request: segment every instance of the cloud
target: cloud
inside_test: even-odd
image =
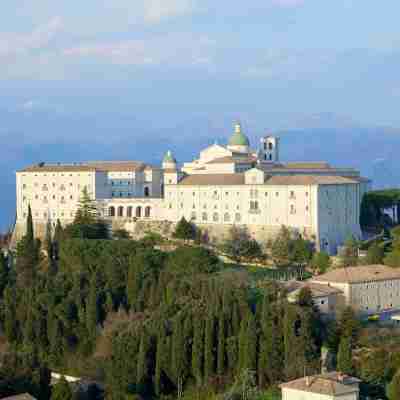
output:
[[[45,24],[37,26],[32,32],[26,33],[0,33],[0,56],[3,60],[8,58],[12,58],[18,55],[22,55],[34,51],[42,49],[50,45],[50,44],[55,37],[63,28],[63,22],[61,17],[58,16],[54,17]]]
[[[305,0],[271,0],[271,2],[273,5],[285,7],[290,7],[299,6],[304,4]]]
[[[160,64],[177,65],[202,65],[211,63],[215,43],[207,37],[199,35],[179,34],[169,34],[171,35],[156,36],[146,39],[135,39],[101,43],[89,43],[65,49],[62,54],[68,58],[77,60],[81,59],[90,58],[103,62],[119,65],[156,65]]]
[[[196,9],[195,5],[194,0],[145,0],[144,5],[144,12],[143,16],[145,22],[154,23],[158,23],[162,20],[168,18],[180,16],[190,14]]]

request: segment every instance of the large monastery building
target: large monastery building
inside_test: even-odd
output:
[[[24,235],[28,205],[31,205],[34,222],[38,235],[43,234],[48,221],[55,224],[58,218],[64,224],[72,223],[82,191],[85,187],[98,205],[100,214],[109,221],[113,227],[125,228],[135,236],[150,230],[156,230],[168,234],[182,217],[191,221],[208,233],[210,240],[220,240],[227,235],[232,225],[246,227],[251,235],[260,242],[265,242],[272,238],[283,225],[316,242],[317,248],[333,254],[349,235],[360,236],[359,216],[362,197],[369,187],[371,181],[361,177],[359,171],[349,168],[335,168],[324,162],[281,163],[279,157],[279,137],[267,136],[260,139],[258,149],[251,149],[249,140],[238,123],[235,129],[226,146],[215,144],[201,151],[198,159],[186,163],[180,168],[171,152],[167,152],[160,167],[136,161],[106,161],[64,164],[40,163],[18,171],[16,175],[17,203],[16,239]]]

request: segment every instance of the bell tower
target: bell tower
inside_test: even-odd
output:
[[[279,138],[275,136],[268,135],[261,138],[260,141],[260,148],[258,154],[258,158],[260,163],[274,163],[279,162]]]

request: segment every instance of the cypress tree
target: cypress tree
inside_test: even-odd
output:
[[[256,324],[254,316],[250,314],[247,325],[247,354],[245,368],[251,371],[256,372],[257,360],[257,331]]]
[[[393,376],[392,380],[387,387],[387,396],[389,400],[396,400],[400,399],[400,371],[399,371]]]
[[[156,360],[154,378],[154,382],[155,392],[158,397],[162,392],[162,373],[164,365],[165,357],[165,333],[162,327],[157,338],[156,355]]]
[[[23,288],[28,288],[32,286],[35,275],[35,269],[39,259],[39,250],[38,241],[34,237],[33,222],[31,208],[29,205],[28,210],[28,214],[26,224],[26,233],[18,243],[17,245],[16,258],[17,283]]]
[[[149,345],[148,338],[148,334],[144,328],[141,337],[138,356],[137,363],[137,369],[136,382],[142,390],[143,389],[148,375],[147,360],[147,354]]]
[[[99,321],[98,298],[97,277],[95,273],[90,282],[89,293],[88,298],[86,304],[86,310],[85,314],[86,318],[86,327],[90,340],[93,344],[96,337],[97,325]]]
[[[340,372],[351,375],[353,372],[352,349],[351,341],[351,337],[347,336],[343,336],[340,342],[337,358],[337,367]]]
[[[239,371],[241,371],[246,368],[247,360],[247,323],[246,319],[241,320],[239,336],[238,357],[238,361]]]
[[[44,243],[46,252],[49,260],[52,260],[53,256],[53,247],[52,228],[51,223],[49,220],[46,225],[46,230],[45,241]]]
[[[204,350],[204,377],[207,382],[210,379],[214,372],[215,365],[214,344],[214,320],[213,316],[209,316],[206,320],[205,327]]]
[[[136,262],[133,260],[131,260],[129,265],[127,283],[126,290],[126,294],[129,306],[131,310],[135,310],[135,305],[138,301],[139,293],[140,289],[139,280],[139,273]]]
[[[185,365],[184,342],[182,324],[181,320],[177,319],[174,324],[172,342],[172,366],[173,374],[177,388],[178,392],[178,397],[182,394],[184,374],[185,370]]]
[[[223,313],[221,313],[219,317],[218,324],[218,342],[217,365],[217,371],[220,376],[224,374],[226,365],[225,344],[226,331],[225,330],[225,318]]]
[[[3,298],[4,291],[9,281],[9,273],[8,260],[4,255],[2,251],[0,249],[0,298]]]
[[[72,400],[73,396],[72,391],[69,385],[64,376],[62,376],[60,380],[54,385],[52,389],[51,400]]]
[[[7,286],[4,292],[4,328],[7,339],[10,343],[16,342],[18,333],[17,330],[16,309],[15,296],[15,292],[12,287]]]
[[[195,318],[194,325],[194,333],[192,349],[192,374],[195,379],[198,386],[201,386],[203,376],[202,372],[203,368],[203,360],[204,338],[203,340],[204,334],[204,324],[201,318]]]

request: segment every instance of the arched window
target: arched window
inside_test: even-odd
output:
[[[124,210],[123,206],[119,206],[118,209],[118,217],[123,217],[124,215]]]
[[[213,220],[214,222],[218,222],[219,218],[219,217],[218,213],[213,213]]]
[[[270,141],[268,144],[268,149],[271,150],[273,149],[273,145]]]
[[[133,209],[133,207],[132,206],[128,206],[127,209],[127,217],[130,218],[132,217]]]
[[[139,205],[136,209],[136,213],[135,216],[139,218],[141,217],[142,213],[142,209]]]
[[[207,213],[202,213],[202,219],[203,221],[207,221],[208,217],[207,218]]]
[[[197,217],[196,214],[196,212],[192,212],[191,215],[191,220],[195,221]]]
[[[229,222],[230,220],[230,214],[229,213],[225,213],[224,216],[224,222]]]
[[[241,220],[241,214],[240,213],[236,213],[235,216],[235,220],[236,222],[240,222]]]
[[[149,218],[151,215],[151,207],[149,206],[148,205],[145,209],[145,217]]]
[[[110,217],[115,217],[115,208],[116,207],[113,206],[109,207],[109,211],[108,213]]]
[[[149,197],[150,195],[150,189],[147,187],[145,187],[144,190],[144,195],[145,197]]]

